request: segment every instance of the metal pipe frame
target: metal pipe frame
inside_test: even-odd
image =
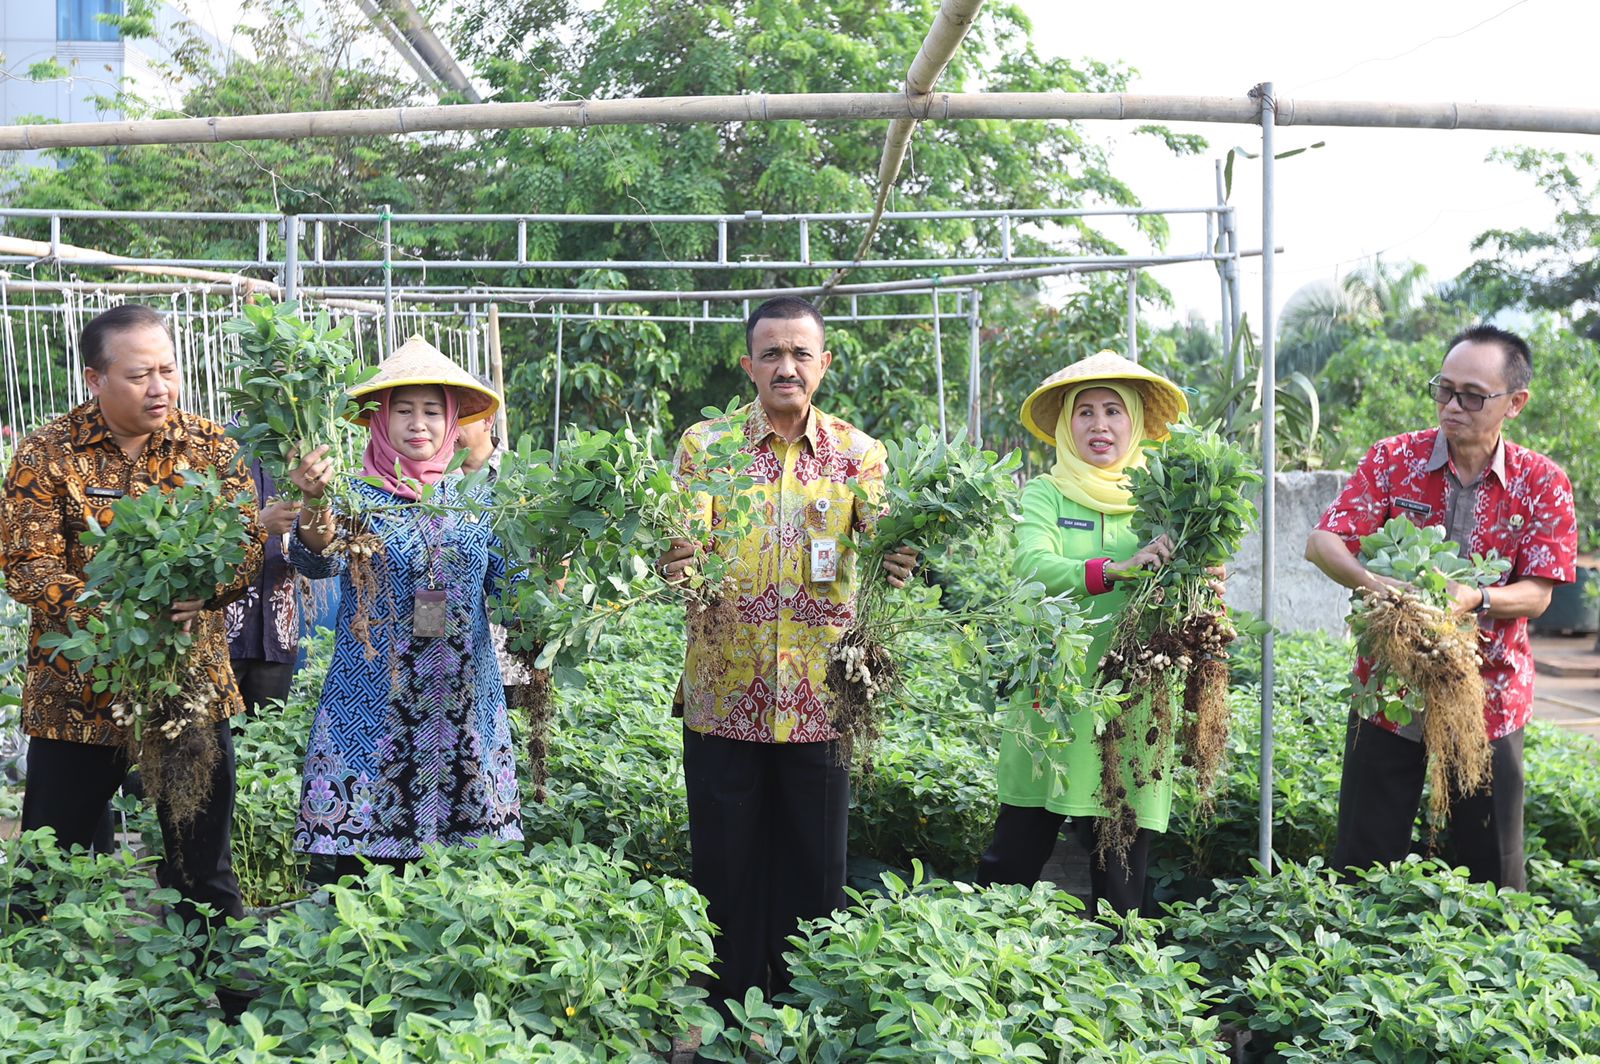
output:
[[[1215,161],[1215,178],[1218,207],[1226,209],[1217,217],[1217,227],[1214,233],[1208,218],[1208,245],[1215,251],[1226,252],[1228,243],[1228,217],[1232,215],[1227,203],[1227,192],[1224,175],[1224,163],[1221,159]],[[1220,323],[1223,355],[1231,358],[1234,336],[1231,304],[1232,295],[1228,273],[1231,259],[1217,262],[1221,313]],[[1231,378],[1236,384],[1239,376],[1234,371]]]
[[[275,221],[287,235],[286,216],[255,213],[232,215],[219,212],[112,211],[0,208],[0,218],[49,219],[53,259],[57,254],[64,220],[235,222],[259,226],[256,258],[74,258],[74,265],[132,265],[239,270],[255,267],[282,268],[289,257],[297,259],[301,269],[440,271],[487,269],[599,269],[741,271],[766,270],[931,269],[1064,264],[1068,262],[1130,263],[1132,256],[1016,255],[1012,245],[1015,224],[1074,218],[1203,215],[1209,220],[1226,208],[1214,206],[1168,208],[1059,208],[909,211],[886,213],[885,222],[940,220],[999,222],[997,253],[915,258],[817,259],[810,254],[812,224],[860,222],[870,216],[859,212],[687,214],[652,216],[648,214],[394,214],[384,208],[375,213],[300,214],[293,246],[285,245],[285,259],[269,259],[264,234],[266,223]],[[716,254],[712,259],[527,259],[526,229],[528,224],[645,224],[711,226],[716,230]],[[517,256],[511,259],[429,259],[393,256],[393,225],[515,225]],[[730,226],[771,224],[795,227],[799,258],[777,259],[742,256],[730,250]],[[325,228],[330,225],[360,229],[382,253],[381,258],[328,258],[325,253]],[[309,226],[312,253],[302,255],[298,235]],[[25,256],[0,256],[0,264],[39,261]]]
[[[1129,269],[1127,275],[1127,290],[1126,294],[1127,310],[1127,356],[1130,361],[1137,363],[1139,358],[1138,329],[1138,292],[1139,270]]]
[[[1258,858],[1267,873],[1272,869],[1274,795],[1274,706],[1273,691],[1275,676],[1273,618],[1273,596],[1275,592],[1275,433],[1276,405],[1274,284],[1275,280],[1275,257],[1271,250],[1275,234],[1275,112],[1272,82],[1260,85],[1262,160],[1262,210],[1263,244],[1267,250],[1262,259],[1262,406],[1261,437],[1263,481],[1261,504],[1262,597],[1260,618],[1265,628],[1262,636],[1260,786],[1260,812]]]
[[[188,286],[155,284],[114,286],[79,282],[0,282],[0,293],[40,293],[85,294],[104,291],[110,294],[224,296],[237,293],[235,287],[210,284]],[[743,326],[747,317],[735,314],[653,314],[647,315],[599,312],[592,308],[579,310],[509,310],[498,312],[502,319],[553,321],[593,321],[650,322]],[[827,322],[907,321],[930,322],[930,312],[863,312],[857,307],[838,313],[823,313]],[[976,288],[941,288],[940,292],[956,296],[957,309],[940,310],[940,321],[970,321],[972,305],[980,293]],[[481,303],[468,303],[465,310],[447,309],[407,309],[402,312],[409,317],[465,319],[470,320]],[[76,308],[58,303],[10,305],[7,312],[13,315],[76,313]],[[339,305],[330,308],[335,314],[383,316],[384,308],[374,301],[363,306]],[[185,310],[182,317],[196,319],[221,318],[235,313],[228,307],[205,307]],[[923,296],[929,289],[881,293],[881,297]],[[316,299],[319,290],[302,288],[300,295]],[[528,302],[526,298],[501,302]],[[409,293],[397,292],[402,298]]]
[[[782,295],[804,296],[821,294],[823,285],[778,288],[674,291],[669,290],[531,289],[504,288],[419,293],[409,289],[396,295],[403,301],[460,304],[497,302],[636,303],[726,301],[740,302]],[[1004,283],[1086,273],[1107,272],[1191,262],[1212,261],[1217,257],[1208,256],[1166,256],[1149,259],[1065,264],[1032,268],[840,285],[832,289],[835,295],[868,295]],[[357,298],[371,294],[371,289],[332,286],[306,290],[324,298]],[[1253,257],[1261,252],[1252,250],[1241,254]]]
[[[938,408],[938,426],[941,440],[948,442],[949,438],[946,410],[946,394],[944,374],[941,326],[940,291],[936,288],[931,290],[932,310],[931,314],[933,357]]]

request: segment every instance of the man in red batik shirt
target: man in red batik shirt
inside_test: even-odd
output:
[[[1451,796],[1447,856],[1475,879],[1518,889],[1525,888],[1523,837],[1523,728],[1531,714],[1534,676],[1526,622],[1546,610],[1554,585],[1574,581],[1577,534],[1572,487],[1566,474],[1549,458],[1504,440],[1501,428],[1529,402],[1533,360],[1526,342],[1515,334],[1481,324],[1456,335],[1429,390],[1437,405],[1439,427],[1398,436],[1375,443],[1308,540],[1305,557],[1338,583],[1353,590],[1395,582],[1368,571],[1358,558],[1360,537],[1376,532],[1389,518],[1404,517],[1419,526],[1441,525],[1462,554],[1495,552],[1512,563],[1509,572],[1487,589],[1452,583],[1453,607],[1459,615],[1475,614],[1483,631],[1484,720],[1492,752],[1492,781],[1483,793]],[[1348,725],[1340,797],[1338,835],[1330,864],[1344,870],[1400,860],[1410,851],[1428,757],[1416,721],[1401,728],[1381,714],[1360,720],[1352,709]],[[1357,675],[1364,678],[1371,664],[1358,658]]]

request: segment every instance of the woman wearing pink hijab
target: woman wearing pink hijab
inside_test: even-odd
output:
[[[315,713],[306,755],[295,846],[301,852],[334,856],[336,875],[361,872],[362,860],[398,864],[419,857],[425,844],[465,845],[475,838],[521,839],[519,796],[506,703],[488,623],[487,602],[506,578],[506,566],[489,523],[448,509],[431,515],[402,504],[418,498],[420,485],[435,485],[433,500],[448,508],[458,490],[459,478],[446,475],[462,424],[494,416],[501,399],[417,336],[381,364],[378,374],[353,393],[377,406],[358,420],[371,431],[355,493],[367,527],[383,541],[375,566],[377,594],[366,604],[371,628],[365,639],[357,637],[358,594],[350,575],[350,553],[323,497],[332,474],[325,447],[312,452],[292,476],[307,498],[287,555],[296,568],[313,579],[339,578],[342,592],[334,655]]]

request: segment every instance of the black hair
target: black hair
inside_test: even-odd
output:
[[[162,315],[147,305],[138,303],[125,303],[103,312],[89,321],[80,332],[78,346],[82,363],[86,367],[103,373],[111,359],[107,349],[113,337],[139,328],[152,327],[168,332],[167,324]]]
[[[763,319],[791,320],[802,318],[808,318],[815,322],[820,332],[825,333],[824,320],[819,310],[809,301],[797,297],[787,296],[780,296],[765,301],[753,310],[746,323],[747,352],[754,354],[750,349],[751,339],[756,324]]]
[[[1516,334],[1486,323],[1481,323],[1462,330],[1451,339],[1444,350],[1446,355],[1462,342],[1499,344],[1505,355],[1505,377],[1507,390],[1514,392],[1528,388],[1533,376],[1532,357],[1530,347],[1523,338]]]

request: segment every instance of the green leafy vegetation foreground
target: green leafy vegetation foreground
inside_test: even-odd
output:
[[[119,856],[64,856],[40,833],[4,844],[0,874],[0,1054],[6,1061],[615,1061],[658,1061],[689,1028],[708,1024],[711,1057],[787,1061],[1221,1061],[1248,1035],[1243,1060],[1536,1061],[1600,1055],[1595,965],[1600,941],[1600,753],[1590,740],[1536,727],[1528,735],[1531,894],[1494,892],[1420,859],[1347,888],[1318,865],[1333,836],[1349,647],[1338,640],[1282,638],[1279,644],[1279,874],[1261,878],[1248,862],[1255,849],[1256,668],[1246,646],[1235,657],[1231,754],[1209,815],[1201,815],[1190,776],[1152,878],[1171,911],[1121,926],[1086,920],[1076,899],[1047,885],[979,891],[961,884],[991,831],[997,716],[958,681],[947,644],[930,635],[906,641],[906,707],[886,714],[884,737],[857,776],[851,840],[858,893],[850,909],[805,927],[795,941],[796,1001],[741,1003],[738,1030],[724,1031],[694,984],[711,960],[703,900],[680,879],[688,860],[678,725],[666,712],[682,646],[674,610],[646,606],[625,635],[605,635],[584,670],[587,686],[560,691],[553,707],[548,801],[527,807],[528,843],[440,853],[401,875],[377,868],[365,880],[305,898],[306,864],[290,852],[300,753],[324,652],[315,653],[288,705],[240,724],[236,862],[257,915],[229,930],[228,967],[200,978],[192,971],[203,947],[165,914],[175,895],[157,888],[148,865]],[[217,980],[258,987],[263,995],[239,1027],[225,1027],[210,996]],[[6,901],[26,882],[48,903],[48,921],[28,924]],[[944,594],[955,601],[972,591],[959,579]]]

